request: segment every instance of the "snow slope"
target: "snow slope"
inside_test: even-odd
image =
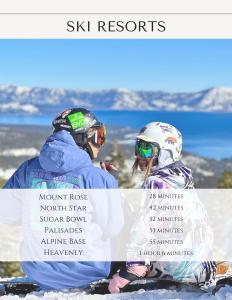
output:
[[[29,300],[29,299],[34,300],[46,299],[53,300],[69,299],[70,300],[127,300],[131,299],[142,300],[166,300],[170,299],[174,300],[183,299],[194,300],[192,299],[207,300],[232,300],[232,287],[227,286],[223,288],[214,296],[210,294],[194,293],[182,291],[178,292],[171,290],[165,290],[147,291],[141,290],[137,292],[112,295],[88,295],[84,292],[79,290],[73,291],[56,292],[38,293],[34,293],[26,296],[24,299]],[[10,296],[5,296],[1,297],[1,300],[23,300],[18,296],[12,296],[8,295]]]

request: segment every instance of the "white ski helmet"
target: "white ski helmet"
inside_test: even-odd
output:
[[[164,167],[176,161],[180,160],[181,156],[182,146],[182,136],[178,129],[171,125],[166,123],[158,122],[153,122],[148,124],[143,128],[141,130],[137,138],[144,141],[158,144],[160,148],[160,152],[158,158],[158,168]]]

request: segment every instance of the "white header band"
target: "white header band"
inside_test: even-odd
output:
[[[141,14],[122,15],[90,14],[73,14],[69,15],[63,14],[6,14],[8,15],[1,14],[0,19],[0,38],[9,39],[103,39],[190,39],[232,39],[232,27],[230,26],[232,15],[228,14],[223,15],[217,14],[204,14],[200,15],[192,14],[185,15],[181,14],[153,14],[149,15]]]

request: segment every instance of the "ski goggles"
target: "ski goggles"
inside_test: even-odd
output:
[[[97,127],[94,128],[94,133],[91,137],[90,139],[92,143],[100,147],[101,146],[105,143],[106,139],[106,128],[103,124],[103,126]]]
[[[136,139],[135,150],[135,155],[138,157],[146,159],[151,158],[158,157],[160,150],[160,148],[158,144],[156,143],[147,142],[140,139],[138,139],[137,141]]]

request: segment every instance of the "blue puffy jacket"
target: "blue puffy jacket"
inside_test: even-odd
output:
[[[48,138],[41,151],[39,156],[24,162],[3,187],[7,189],[30,188],[49,189],[62,188],[74,189],[78,188],[87,189],[114,189],[118,187],[116,181],[112,175],[105,171],[93,165],[89,155],[83,150],[78,147],[69,132],[63,130],[52,135]],[[90,282],[108,277],[110,270],[110,262],[88,262],[68,261],[66,262],[22,262],[22,268],[29,278],[39,283],[43,289],[60,289],[69,288],[86,287]],[[109,203],[109,207],[99,207],[99,212],[106,221],[105,226],[109,226],[113,236],[119,232],[122,226],[122,219],[118,219],[119,214],[116,219],[114,212],[121,209],[120,202]]]

